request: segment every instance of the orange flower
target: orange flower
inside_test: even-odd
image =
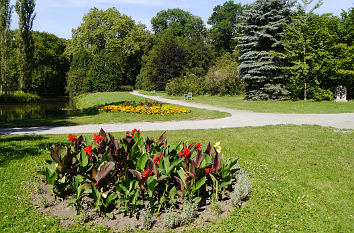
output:
[[[135,133],[135,132],[139,132],[137,133],[140,134],[140,130],[134,129],[132,131],[131,137],[134,137]]]
[[[206,173],[212,173],[214,169],[215,168],[205,168]]]
[[[92,150],[93,150],[91,145],[90,145],[85,148],[84,149],[84,150],[88,156],[92,156]]]
[[[201,150],[201,146],[203,146],[199,143],[196,143],[195,146],[196,150],[200,151]]]
[[[69,140],[71,143],[72,145],[73,143],[73,142],[77,140],[77,136],[75,135],[69,134],[68,136]]]
[[[160,154],[161,155],[154,155],[153,162],[158,165],[159,165],[159,161],[160,161],[163,155],[162,151]]]
[[[142,178],[146,178],[150,176],[152,174],[152,170],[150,169],[146,169],[141,175]]]
[[[94,143],[99,143],[105,138],[101,135],[98,135],[94,134],[94,140],[93,138]]]
[[[182,151],[181,150],[179,154],[180,156],[181,157],[185,157],[186,158],[191,155],[191,154],[189,149],[185,147]]]

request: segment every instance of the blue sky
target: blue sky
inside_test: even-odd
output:
[[[60,37],[70,39],[71,37],[71,30],[78,27],[81,24],[83,15],[88,13],[89,9],[93,7],[104,10],[114,6],[122,13],[131,17],[135,20],[144,23],[150,30],[150,19],[156,15],[159,11],[171,8],[180,8],[188,11],[197,16],[201,16],[205,23],[212,13],[213,9],[216,5],[224,4],[225,0],[36,0],[36,10],[37,16],[34,23],[34,30],[43,31],[55,34]],[[347,10],[354,5],[352,0],[323,0],[323,5],[316,12],[320,14],[325,13],[332,13],[335,15],[340,15],[342,9]],[[13,13],[12,24],[12,28],[17,28],[18,24],[17,15]],[[244,4],[253,2],[255,0],[234,0],[234,2]],[[12,0],[12,4],[16,1]]]

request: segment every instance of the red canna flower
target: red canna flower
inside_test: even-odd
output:
[[[139,132],[137,133],[140,134],[140,130],[134,129],[132,131],[131,137],[134,137],[135,133],[135,132]]]
[[[99,143],[105,138],[101,135],[98,135],[94,134],[94,141],[93,139],[94,143]]]
[[[160,154],[161,155],[154,155],[153,162],[158,165],[159,165],[159,161],[160,161],[163,155],[162,151]]]
[[[126,131],[126,132],[125,136],[129,136],[130,135],[130,131]]]
[[[77,140],[77,136],[75,135],[69,134],[68,136],[69,140],[71,143],[72,145],[73,143],[73,142]]]
[[[188,174],[184,174],[186,177],[186,179],[190,178],[190,175]]]
[[[90,145],[85,148],[84,149],[84,150],[88,156],[92,156],[92,150],[93,150],[91,145]]]
[[[185,147],[182,151],[181,150],[179,154],[180,156],[181,157],[185,157],[186,158],[191,155],[191,154],[189,149]]]
[[[146,178],[150,176],[152,174],[152,170],[150,169],[146,169],[141,175],[142,178]]]
[[[212,173],[214,169],[215,168],[205,168],[206,173]]]
[[[199,143],[196,143],[195,146],[196,150],[201,151],[201,146],[203,146]]]

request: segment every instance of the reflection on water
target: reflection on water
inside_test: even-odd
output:
[[[40,100],[42,101],[38,103],[22,104],[4,104],[0,103],[0,122],[8,122],[16,120],[29,119],[44,118],[62,115],[71,114],[75,111],[72,107],[73,106],[69,98],[61,97],[63,98],[53,98]]]

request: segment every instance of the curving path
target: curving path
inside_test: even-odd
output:
[[[224,118],[205,120],[189,120],[179,121],[157,122],[146,122],[124,123],[102,124],[83,125],[58,127],[46,127],[6,128],[0,128],[0,135],[5,135],[58,134],[81,133],[97,133],[102,128],[110,132],[124,132],[136,128],[144,131],[165,130],[201,129],[229,128],[251,126],[259,126],[283,124],[291,124],[300,125],[304,124],[317,125],[342,129],[354,129],[354,113],[328,114],[289,114],[267,113],[260,113],[244,110],[236,110],[225,108],[206,105],[193,103],[177,100],[166,99],[158,96],[146,96],[134,90],[131,94],[168,103],[190,107],[221,111],[230,113],[232,116]]]

